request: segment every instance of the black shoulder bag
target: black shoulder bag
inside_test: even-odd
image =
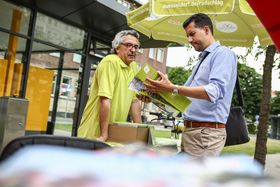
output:
[[[225,146],[228,146],[241,144],[249,142],[250,138],[248,134],[248,131],[244,115],[244,111],[243,110],[244,104],[242,94],[240,87],[238,76],[237,77],[236,83],[235,87],[239,104],[239,106],[237,106],[231,107],[230,112],[228,119],[226,123],[226,133],[227,133]]]

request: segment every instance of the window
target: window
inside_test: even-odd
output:
[[[57,75],[54,75],[52,83],[52,89],[51,94],[54,95],[55,94],[55,90],[56,84]]]
[[[163,49],[158,49],[157,54],[157,61],[161,63],[163,62],[163,57],[164,53]]]
[[[61,85],[61,91],[60,89],[61,94],[59,95],[66,96],[70,96],[71,88],[72,87],[71,84],[71,78],[67,77],[63,77]]]
[[[57,45],[62,46],[66,48],[77,49],[82,49],[83,45],[83,40],[85,35],[85,31],[82,30],[73,26],[67,24],[59,20],[52,18],[40,13],[38,13],[36,23],[34,37]]]
[[[142,48],[138,49],[139,54],[140,53],[143,53],[144,49],[143,51],[143,48]]]
[[[79,54],[74,53],[73,56],[73,61],[79,63],[81,63],[81,55]]]
[[[60,53],[53,52],[48,54],[51,56],[56,57],[60,58],[58,57],[60,57]]]
[[[150,48],[149,51],[149,58],[154,59],[155,59],[155,49],[154,48]]]
[[[26,8],[13,5],[9,3],[4,1],[0,1],[0,18],[1,16],[0,23],[0,27],[15,32],[25,35],[27,34],[28,30],[30,14],[30,10]],[[20,19],[17,19],[17,24],[21,26],[17,29],[15,30],[11,30],[11,25],[13,17],[13,14],[19,15],[16,17],[20,17]],[[1,37],[1,44],[3,43],[3,39]]]
[[[102,58],[109,54],[110,54],[111,46],[97,41],[96,44],[96,49],[94,53],[92,54],[98,57]]]

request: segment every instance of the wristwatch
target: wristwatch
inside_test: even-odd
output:
[[[173,89],[173,94],[178,94],[179,90],[179,86],[177,85],[175,85]]]

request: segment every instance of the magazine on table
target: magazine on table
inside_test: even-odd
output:
[[[148,77],[154,80],[158,79],[159,75],[155,69],[148,64],[144,64],[129,85],[129,89],[136,91],[138,94],[147,96],[147,97],[151,98],[151,101],[158,106],[165,105],[163,106],[168,106],[178,111],[183,112],[184,112],[189,105],[191,101],[186,97],[181,95],[167,92],[164,92],[152,93],[148,91],[144,83],[145,79]]]

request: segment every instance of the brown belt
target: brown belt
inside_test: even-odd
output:
[[[225,124],[214,122],[206,122],[190,121],[186,121],[185,119],[184,124],[184,126],[190,128],[204,127],[211,128],[225,128]]]

